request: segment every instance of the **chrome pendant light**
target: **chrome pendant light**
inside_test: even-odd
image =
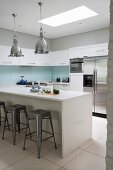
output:
[[[43,30],[41,22],[40,25],[40,38],[37,43],[35,49],[35,54],[46,54],[50,51],[48,51],[48,46],[46,41],[43,37]],[[41,8],[43,3],[42,2],[38,2],[38,4],[40,8],[40,22],[41,20]]]
[[[14,19],[14,30],[13,41],[13,45],[12,45],[9,57],[22,57],[25,55],[23,55],[21,50],[18,44],[18,38],[16,30],[16,23],[15,19],[17,15],[18,14],[12,14],[12,15]]]

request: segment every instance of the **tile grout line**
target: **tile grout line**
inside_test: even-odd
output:
[[[69,161],[66,163],[64,164],[66,165],[61,166],[63,165],[58,165],[58,164],[52,161],[48,160],[48,159],[43,157],[44,159],[49,161],[55,164],[56,165],[62,167],[60,168],[64,168],[64,166],[65,166],[69,163],[74,159],[78,157],[79,155],[80,154],[84,151],[80,149],[82,151],[75,156]]]
[[[55,165],[59,166],[60,168],[64,168],[63,167],[52,161],[47,159],[48,158],[46,158],[42,156],[43,159],[48,161],[54,164]]]
[[[95,140],[90,143],[92,144],[90,144],[86,147],[85,148],[85,149],[82,148],[83,145],[78,148],[84,150],[85,150],[86,149],[97,142],[97,141],[101,141],[99,140],[103,135],[96,140],[92,139]]]
[[[73,160],[71,160],[62,167],[63,169],[64,167],[65,166],[71,162],[79,156],[83,151],[82,149],[81,151],[78,155],[73,158],[71,159]]]
[[[63,170],[68,170],[65,168],[63,168]],[[59,169],[62,170],[62,168]]]
[[[87,148],[95,143],[95,141],[91,141],[93,142],[86,147],[84,148],[86,149],[80,148],[83,146],[79,147],[79,148],[83,150],[87,149]]]
[[[105,157],[97,154],[90,151],[88,151],[84,149],[81,150],[88,152],[89,153],[91,153],[102,158],[106,158]]]
[[[5,170],[6,169],[19,162],[22,160],[24,160],[26,158],[31,156],[32,155],[28,155],[20,159],[15,162],[4,168],[2,169]]]

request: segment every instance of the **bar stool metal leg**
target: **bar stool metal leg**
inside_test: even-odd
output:
[[[12,114],[12,118],[13,130],[13,145],[15,145],[16,137],[16,117],[15,110],[14,108]]]
[[[5,116],[5,117],[3,129],[2,139],[4,139],[5,128],[7,119],[6,117],[6,113]]]
[[[1,107],[0,109],[0,127],[1,125]]]
[[[27,135],[27,130],[29,127],[29,120],[27,116],[26,124],[25,135],[24,141],[23,150],[25,150],[25,147]],[[29,131],[29,133],[30,133],[30,132]]]
[[[8,128],[10,130],[9,121],[8,121],[7,112],[5,107],[5,103],[4,102],[2,106],[3,106],[3,110],[4,110],[5,118],[4,119],[6,119],[6,121],[8,126]],[[1,110],[0,111],[1,111]],[[1,113],[1,112],[0,112]],[[1,116],[1,115],[0,116]]]
[[[9,131],[10,129],[8,118],[6,113],[6,120],[8,127]]]
[[[42,140],[41,142],[42,136],[42,119],[40,115],[38,115],[37,114],[36,119],[38,123],[37,130],[37,154],[39,160],[40,158],[41,144]]]
[[[27,124],[28,122],[28,126],[30,137],[31,139],[32,137],[30,130],[29,121],[29,117],[26,109],[25,107],[24,113],[25,111],[26,120],[28,121]]]
[[[19,111],[16,115],[16,119],[18,127],[18,130],[20,134],[20,113]]]
[[[26,136],[30,136],[30,132],[27,134],[27,130],[29,127],[29,120],[35,119],[36,121],[36,131],[32,132],[31,135],[32,133],[36,133],[36,135],[37,139],[35,140],[31,139],[31,140],[36,142],[37,146],[37,155],[38,159],[40,159],[41,145],[42,142],[53,137],[55,146],[55,150],[57,148],[54,134],[54,130],[53,128],[51,114],[48,110],[39,109],[35,110],[34,110],[30,113],[33,113],[35,116],[35,118],[32,118],[32,115],[31,118],[29,116],[27,120],[27,124],[26,128],[24,141],[23,150],[25,150],[25,147],[26,139],[30,139],[30,138]],[[51,132],[47,131],[42,129],[42,124],[44,119],[48,120],[46,119],[49,119],[50,120]],[[49,136],[47,137],[44,138],[46,139],[42,139],[42,132],[49,134]]]
[[[55,147],[56,150],[57,148],[57,147],[55,139],[53,127],[51,113],[50,116],[50,121],[52,132],[54,141]]]

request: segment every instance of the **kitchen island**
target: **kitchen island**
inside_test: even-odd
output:
[[[72,152],[83,144],[92,137],[92,97],[90,93],[81,92],[69,91],[63,91],[59,94],[58,95],[48,94],[44,94],[34,93],[30,92],[30,88],[29,87],[17,86],[10,86],[8,87],[0,87],[0,100],[7,102],[11,102],[15,104],[17,104],[15,103],[27,105],[28,112],[32,106],[32,109],[46,109],[51,111],[52,115],[55,134],[56,142],[61,145],[62,149],[62,157],[64,157]]]

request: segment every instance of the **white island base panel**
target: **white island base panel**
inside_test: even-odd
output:
[[[10,91],[5,92],[5,90],[0,90],[0,100],[7,102],[11,102],[14,104],[18,103],[19,104],[23,104],[27,106],[29,111],[30,105],[32,109],[37,109],[41,108],[42,109],[46,109],[52,111],[53,124],[55,133],[56,142],[62,146],[62,157],[64,157],[68,155],[82,145],[88,140],[92,137],[92,98],[91,94],[81,92],[81,95],[76,92],[72,92],[77,94],[76,95],[72,95],[72,99],[70,96],[67,100],[61,99],[57,100],[46,98],[46,96],[43,98],[37,95],[37,98],[35,94],[35,97],[28,93],[28,96],[26,92],[26,94],[17,92],[17,94]],[[65,92],[65,96],[67,94],[68,96],[69,92]]]

